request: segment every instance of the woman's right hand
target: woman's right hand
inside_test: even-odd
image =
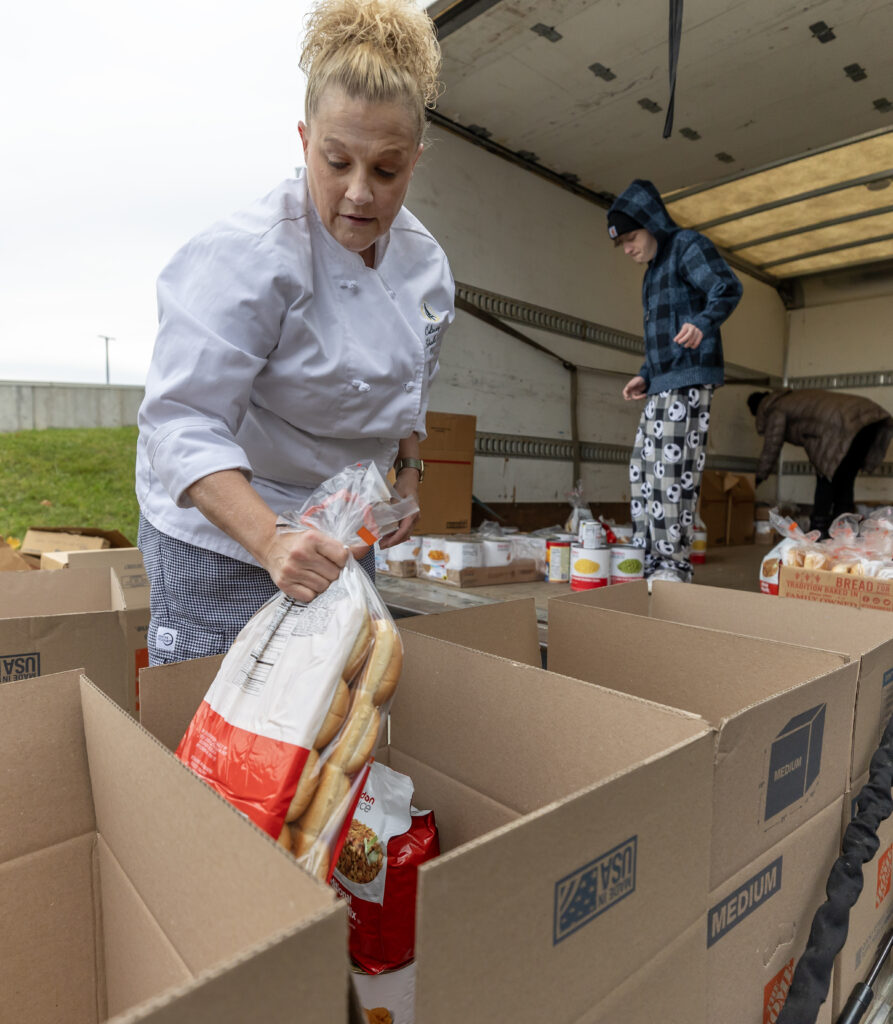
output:
[[[276,585],[283,592],[299,601],[307,603],[323,592],[336,579],[347,561],[348,550],[342,543],[319,531],[313,529],[300,532],[277,532],[267,546],[260,560]]]

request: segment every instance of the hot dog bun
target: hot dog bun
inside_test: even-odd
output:
[[[386,702],[393,693],[399,680],[403,657],[402,643],[396,629],[389,620],[380,619],[373,622],[372,629],[374,640],[372,651],[367,661],[357,686],[357,695],[371,701],[374,705],[379,706]]]
[[[357,699],[343,730],[330,756],[327,766],[335,767],[349,775],[359,771],[374,751],[379,734],[380,716],[378,709],[366,700]]]
[[[292,800],[286,813],[285,822],[291,822],[300,817],[309,805],[319,783],[319,752],[314,748],[309,753]]]
[[[350,791],[350,781],[345,773],[338,767],[329,762],[323,768],[318,786],[309,807],[299,821],[299,826],[305,840],[310,842],[320,835],[331,818],[339,813],[342,803],[348,799]],[[296,854],[303,852],[296,849]]]
[[[334,696],[325,720],[314,742],[314,747],[320,749],[326,746],[336,734],[346,718],[350,704],[350,693],[344,679],[339,679]]]
[[[354,642],[343,671],[343,678],[349,683],[360,669],[367,655],[372,638],[372,629],[370,616],[367,611],[364,617],[358,633]]]

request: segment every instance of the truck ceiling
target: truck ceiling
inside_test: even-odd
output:
[[[889,56],[893,29],[893,0],[685,0],[675,99],[675,123],[671,138],[661,137],[668,99],[669,3],[613,0],[438,0],[428,9],[438,25],[444,57],[444,89],[433,120],[602,206],[637,176],[655,181],[676,221],[705,232],[741,267],[772,281],[893,260],[893,64]]]

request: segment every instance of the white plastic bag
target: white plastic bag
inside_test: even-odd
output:
[[[270,600],[252,617],[234,641],[177,751],[177,756],[262,829],[293,852],[303,867],[327,881],[375,750],[380,743],[402,663],[402,645],[393,620],[365,572],[350,555],[340,575],[323,593],[306,605],[282,594]],[[323,484],[299,511],[281,518],[283,530],[317,529],[348,545],[360,539],[369,544],[392,530],[416,506],[413,499],[398,500],[372,463],[352,466]]]

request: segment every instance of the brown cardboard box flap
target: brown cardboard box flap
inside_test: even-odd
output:
[[[536,603],[532,597],[516,600],[486,605],[439,614],[412,616],[398,620],[399,629],[434,637],[537,667],[542,666],[537,633]]]
[[[133,542],[118,530],[106,530],[87,527],[32,527],[27,530],[21,549],[23,553],[37,556],[50,551],[96,550],[106,548],[134,547]]]
[[[337,902],[332,891],[301,871],[290,857],[215,794],[77,670],[0,687],[0,892],[7,927],[0,942],[0,989],[4,994],[4,1018],[23,1024],[58,1022],[61,1004],[65,1020],[163,1024],[241,1024],[250,1019],[286,1020],[299,1005],[311,1020],[346,1021],[346,908]]]

